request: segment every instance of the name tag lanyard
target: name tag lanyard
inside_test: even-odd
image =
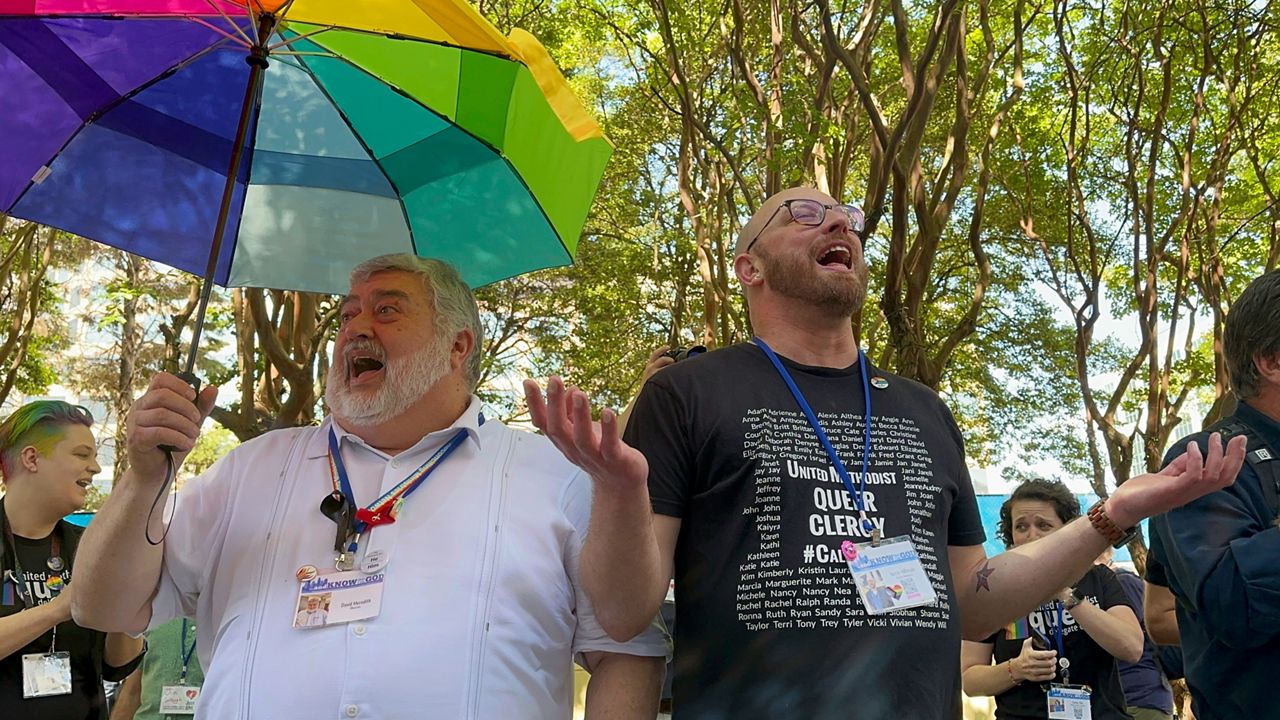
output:
[[[1057,622],[1054,628],[1054,636],[1056,647],[1058,654],[1058,663],[1062,678],[1063,684],[1070,685],[1069,674],[1069,670],[1070,662],[1065,654],[1063,635],[1064,617],[1064,604],[1060,601],[1055,601],[1055,605]]]
[[[181,625],[180,648],[180,656],[182,661],[181,670],[179,681],[179,685],[185,685],[187,680],[189,663],[197,644],[197,639],[193,637],[189,648],[187,645],[187,641],[189,626],[188,620],[183,617]]]
[[[357,551],[360,537],[371,527],[393,523],[401,505],[427,478],[438,467],[463,443],[468,432],[464,429],[460,430],[413,472],[367,507],[358,509],[347,471],[341,457],[339,442],[335,431],[331,427],[329,435],[329,454],[331,479],[335,493],[325,499],[336,498],[343,505],[342,512],[333,518],[339,523],[337,548],[339,570],[348,570]],[[485,420],[480,416],[480,425]]]
[[[1,585],[5,579],[12,582],[17,596],[26,608],[30,609],[40,604],[29,590],[25,581],[25,573],[20,563],[15,538],[4,512],[0,510],[0,522],[3,526],[3,532],[6,543],[3,555],[8,557],[10,549],[12,553],[11,570],[4,570],[4,578],[0,580]],[[45,564],[54,575],[48,575],[45,583],[50,591],[50,601],[55,598],[64,586],[61,573],[67,565],[61,556],[61,524],[55,526],[50,542],[50,557]],[[49,653],[54,653],[56,649],[57,626],[52,627],[52,638]],[[4,556],[1,560],[8,560]]]
[[[784,381],[813,429],[859,513],[859,523],[864,532],[871,533],[872,544],[877,545],[881,539],[879,530],[868,517],[865,510],[864,494],[871,451],[871,398],[865,353],[859,350],[858,357],[862,389],[865,400],[863,440],[864,444],[861,462],[861,470],[858,487],[856,492],[850,473],[839,457],[818,419],[792,377],[773,350],[760,337],[754,337],[753,342],[761,348]]]

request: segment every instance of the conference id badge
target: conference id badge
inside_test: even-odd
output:
[[[1090,689],[1084,686],[1052,684],[1047,694],[1048,719],[1053,720],[1091,720]]]
[[[385,576],[382,572],[367,574],[357,570],[324,573],[301,583],[292,626],[298,629],[316,628],[374,618],[379,614]]]
[[[194,715],[196,703],[201,691],[200,686],[178,685],[164,685],[162,690],[159,709],[161,714],[186,715]]]
[[[865,608],[873,615],[935,603],[937,596],[910,537],[904,535],[882,540],[878,544],[866,543],[861,544],[845,541],[841,547]]]
[[[70,694],[72,690],[70,656],[69,652],[27,654],[22,656],[23,676],[23,698],[33,698]]]

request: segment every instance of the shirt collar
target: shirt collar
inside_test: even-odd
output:
[[[1239,401],[1235,414],[1253,428],[1272,449],[1272,452],[1280,452],[1280,423],[1250,405],[1245,401]],[[1251,452],[1257,448],[1251,447],[1247,450]]]
[[[480,427],[487,419],[482,416],[482,401],[473,393],[467,407],[459,418],[449,427],[426,434],[413,446],[403,452],[408,453],[422,445],[440,437],[449,437],[458,429],[465,430],[469,439],[475,446],[477,450],[481,450]],[[307,445],[305,458],[312,459],[322,457],[328,454],[328,436],[331,428],[336,434],[340,443],[345,441],[366,444],[359,436],[344,429],[332,416],[327,416]]]

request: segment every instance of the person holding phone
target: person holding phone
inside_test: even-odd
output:
[[[962,649],[962,679],[964,691],[971,696],[995,696],[998,720],[1013,720],[1082,717],[1098,720],[1130,719],[1116,661],[1134,662],[1142,655],[1143,635],[1127,595],[1112,569],[1094,564],[1073,587],[1063,589],[1031,613],[979,642],[964,641]],[[1001,508],[999,532],[1008,547],[1017,547],[1055,531],[1081,515],[1079,502],[1061,482],[1035,479],[1020,484]]]

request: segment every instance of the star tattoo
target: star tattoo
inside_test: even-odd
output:
[[[989,577],[995,572],[995,568],[989,567],[989,560],[984,560],[983,567],[976,572],[976,579],[977,585],[976,590],[991,590],[989,582]]]

